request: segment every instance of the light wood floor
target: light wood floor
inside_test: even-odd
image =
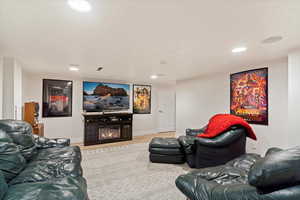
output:
[[[152,138],[157,137],[175,137],[175,132],[167,132],[163,133],[160,133],[152,134],[141,136],[136,136],[130,141],[119,142],[113,143],[104,144],[88,146],[85,146],[81,143],[75,143],[71,145],[75,145],[79,146],[82,150],[90,150],[94,149],[110,147],[117,146],[121,146],[131,144],[143,143],[147,143],[151,141]]]

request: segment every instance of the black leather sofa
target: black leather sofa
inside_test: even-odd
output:
[[[0,200],[88,200],[86,180],[82,177],[81,158],[81,153],[79,147],[75,146],[70,146],[70,139],[49,139],[32,135],[32,127],[27,123],[22,121],[8,120],[0,120]]]
[[[263,158],[256,154],[246,154],[229,162],[224,165],[196,170],[185,175],[179,176],[176,181],[176,186],[191,200],[300,200],[300,175],[299,171],[300,167],[300,147],[294,147],[294,148],[283,150],[276,148],[272,148],[268,150],[264,158]]]
[[[205,138],[195,137],[200,133],[204,132],[205,128],[197,129],[186,129],[186,136],[180,136],[178,139],[185,152],[186,158],[188,165],[192,168],[201,168],[220,165],[225,163],[235,158],[245,154],[246,144],[246,131],[243,127],[239,126],[233,126],[218,136],[214,138]]]

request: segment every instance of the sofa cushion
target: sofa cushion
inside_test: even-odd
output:
[[[296,183],[300,181],[300,171],[299,173],[300,165],[300,146],[292,148],[286,150],[278,151],[270,154],[263,159],[254,164],[249,173],[249,183],[254,186],[259,187],[273,187]]]
[[[26,162],[24,158],[20,152],[17,146],[13,142],[12,144],[12,139],[4,132],[0,129],[0,170],[2,170],[2,172],[7,182],[8,182],[19,174],[24,168],[26,164]]]
[[[185,156],[183,155],[164,155],[151,153],[149,157],[150,157],[150,161],[154,163],[159,163],[176,164],[181,164],[185,162]]]
[[[43,149],[39,151],[38,155],[33,158],[33,161],[42,160],[57,159],[64,158],[68,158],[72,157],[81,162],[82,157],[81,156],[81,152],[79,147],[77,146],[69,146],[61,148],[57,147],[53,148]]]
[[[226,165],[228,165],[237,168],[242,169],[248,173],[254,164],[258,161],[262,159],[263,159],[260,155],[256,154],[245,154],[233,160],[229,161]]]
[[[8,134],[9,136],[18,147],[23,156],[26,160],[30,160],[33,156],[37,154],[37,150],[35,144],[35,143],[32,132],[32,128],[30,124],[26,122],[22,121],[12,120],[0,120],[0,130],[2,130]]]
[[[30,183],[26,183],[10,186],[10,187],[4,199],[2,200],[86,200],[88,199],[86,191],[87,191],[87,187],[85,179],[81,177],[67,177],[63,178],[57,179],[52,179],[48,181],[42,182]]]
[[[181,148],[181,146],[176,138],[161,138],[157,137],[152,139],[149,145],[149,148],[166,148],[168,149],[173,148],[177,149],[175,148]]]
[[[175,149],[157,148],[151,148],[149,149],[150,153],[165,155],[184,155],[183,151],[180,149],[179,148],[177,149],[173,148]]]
[[[63,148],[53,148],[41,150],[39,154],[34,158],[20,174],[9,183],[11,185],[30,182],[38,182],[50,180],[54,178],[62,178],[68,176],[76,177],[82,175],[82,169],[80,164],[81,160],[81,153],[79,147],[65,147]]]
[[[222,165],[220,166],[212,167],[208,168],[204,168],[200,170],[196,170],[190,173],[190,175],[195,177],[204,179],[221,185],[236,184],[247,183],[247,173],[245,170],[237,168],[227,165]]]
[[[34,134],[35,143],[38,149],[43,149],[57,147],[61,147],[70,146],[70,139],[62,138],[50,139],[43,137],[35,135]]]
[[[7,191],[8,190],[8,186],[6,182],[5,178],[1,170],[0,171],[0,199],[2,199]]]

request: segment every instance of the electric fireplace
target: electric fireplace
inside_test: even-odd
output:
[[[130,140],[132,139],[132,114],[124,113],[117,113],[113,114],[88,114],[84,115],[84,120],[85,125],[84,128],[84,146],[91,145],[109,143]]]

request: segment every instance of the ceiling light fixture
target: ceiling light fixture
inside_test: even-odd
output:
[[[90,3],[86,0],[68,0],[68,3],[71,8],[77,11],[82,12],[89,12],[92,8]]]
[[[238,48],[234,48],[232,51],[232,53],[239,53],[244,52],[248,49],[245,47],[236,47]]]
[[[70,69],[68,70],[73,71],[79,71],[79,68],[73,66],[68,68]]]
[[[157,79],[158,77],[158,75],[151,75],[150,78],[153,79]]]

